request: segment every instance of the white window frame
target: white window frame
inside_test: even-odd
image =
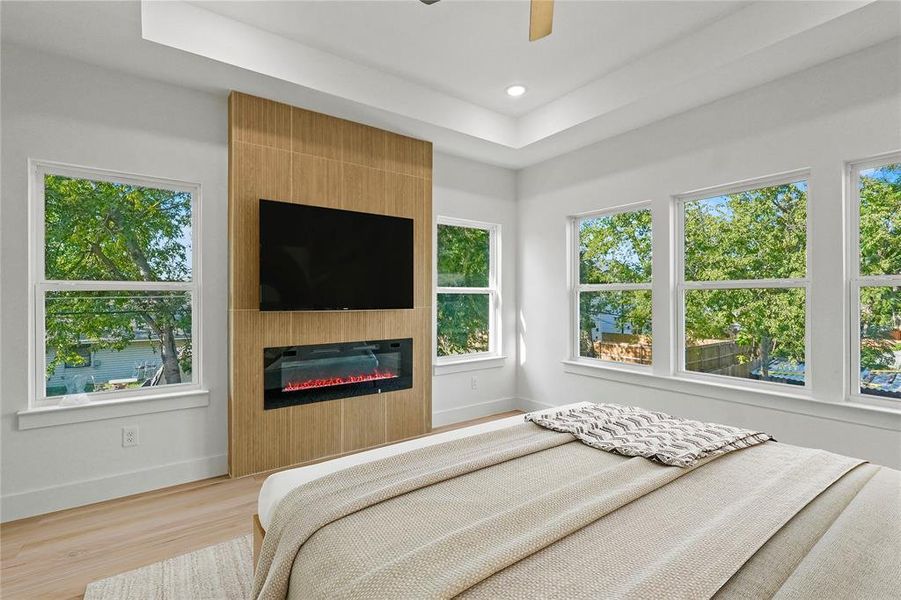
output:
[[[845,195],[847,208],[848,238],[848,254],[847,258],[848,270],[849,343],[848,347],[849,383],[847,391],[848,401],[892,408],[898,408],[901,400],[860,393],[860,289],[866,287],[901,286],[901,274],[891,275],[877,275],[861,276],[860,271],[860,212],[859,177],[861,172],[888,164],[901,163],[901,152],[897,151],[874,156],[866,159],[847,162],[845,168]]]
[[[501,317],[502,301],[500,289],[500,270],[501,224],[442,216],[438,216],[436,220],[435,251],[435,265],[433,270],[436,284],[434,298],[436,308],[434,322],[435,333],[433,355],[436,366],[457,364],[503,358],[502,321]],[[489,348],[487,352],[479,352],[446,356],[437,356],[437,331],[438,327],[437,302],[438,294],[485,294],[489,296]],[[487,287],[454,287],[437,285],[438,275],[437,270],[438,252],[437,225],[443,225],[487,230],[489,234],[489,274]]]
[[[651,339],[652,351],[652,363],[645,365],[580,356],[580,293],[602,291],[628,291],[645,290],[653,292],[653,266],[651,278],[647,283],[627,283],[583,284],[580,280],[580,244],[579,227],[582,220],[644,210],[648,210],[652,215],[652,240],[654,235],[653,226],[653,214],[651,200],[633,203],[571,215],[568,220],[569,242],[569,259],[571,316],[570,323],[570,353],[571,361],[589,364],[601,365],[607,368],[628,370],[651,373],[654,363],[654,335]],[[655,316],[652,309],[652,328]]]
[[[810,169],[798,170],[711,187],[680,194],[673,197],[676,223],[675,234],[675,259],[676,265],[674,299],[676,330],[674,341],[675,374],[681,378],[704,382],[748,386],[764,391],[801,394],[810,397],[812,388],[813,372],[811,361],[811,320],[810,316],[811,298],[810,260],[812,239],[811,232],[811,212]],[[805,277],[772,279],[732,280],[701,282],[685,281],[684,205],[689,202],[796,182],[803,180],[807,183],[805,266]],[[766,288],[795,288],[805,290],[805,381],[803,386],[691,371],[685,369],[685,294],[687,290],[732,289],[761,289]]]
[[[50,161],[28,159],[29,183],[29,321],[30,325],[29,346],[29,410],[58,407],[62,396],[47,397],[45,385],[46,362],[45,345],[45,296],[47,292],[80,290],[85,291],[174,291],[187,292],[191,295],[192,317],[192,382],[126,390],[90,392],[86,395],[92,403],[105,403],[172,396],[202,390],[202,369],[201,318],[202,312],[200,204],[201,185],[189,182],[127,173]],[[192,229],[192,281],[180,282],[106,281],[45,280],[44,178],[46,174],[119,183],[191,193]]]

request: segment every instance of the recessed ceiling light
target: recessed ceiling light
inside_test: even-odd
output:
[[[526,88],[521,85],[510,85],[506,90],[507,94],[512,97],[517,97],[521,96],[526,92]]]

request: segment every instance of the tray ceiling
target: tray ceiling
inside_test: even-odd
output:
[[[366,2],[198,2],[145,0],[138,2],[2,2],[2,40],[143,76],[220,93],[235,89],[434,141],[436,149],[512,168],[526,166],[862,49],[901,36],[901,3],[888,1],[704,2],[590,2],[557,0],[553,35],[533,43],[527,42],[528,2],[445,0],[429,7],[416,0],[386,0]],[[528,87],[526,95],[511,100],[503,90],[514,82]]]

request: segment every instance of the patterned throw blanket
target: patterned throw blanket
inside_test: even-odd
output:
[[[663,413],[650,411],[637,407],[585,402],[565,410],[549,411],[526,414],[525,419],[550,430],[569,433],[588,446],[626,456],[640,456],[663,464],[685,468],[693,466],[702,458],[715,456],[768,441],[773,438],[765,433],[723,425],[678,418]]]

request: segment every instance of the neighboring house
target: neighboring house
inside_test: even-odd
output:
[[[631,325],[627,323],[621,328],[616,324],[617,319],[616,315],[604,313],[596,316],[593,319],[595,324],[591,332],[592,340],[597,341],[601,339],[602,334],[615,333],[631,334],[632,330]]]
[[[117,379],[130,387],[140,385],[155,375],[162,365],[158,345],[146,339],[133,341],[123,350],[104,349],[91,351],[86,343],[78,353],[87,360],[84,365],[78,366],[68,364],[58,367],[48,379],[46,386],[48,396],[78,393],[92,390],[101,385]],[[135,380],[127,385],[124,380]],[[47,358],[53,357],[52,352]]]

